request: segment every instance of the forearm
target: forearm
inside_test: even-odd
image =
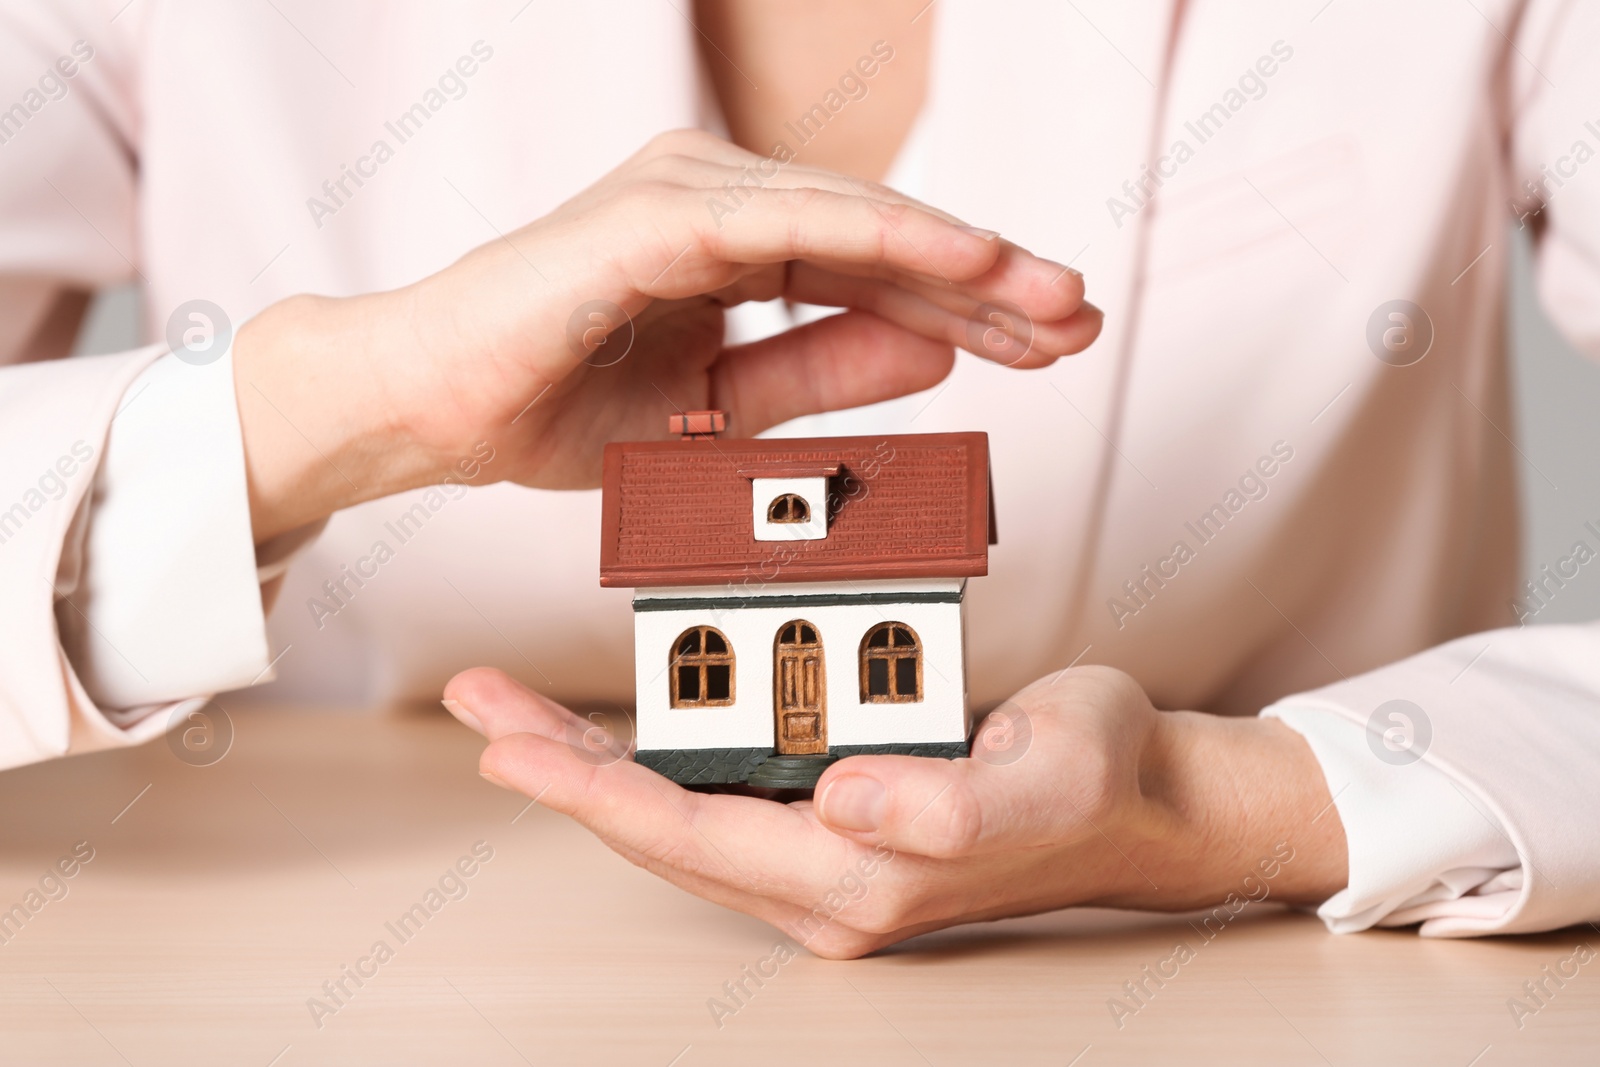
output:
[[[1088,345],[1100,329],[1100,312],[1084,302],[1080,276],[881,188],[864,193],[842,176],[796,171],[761,189],[726,227],[704,210],[706,192],[722,185],[730,156],[756,164],[760,159],[701,132],[665,133],[604,179],[550,214],[402,289],[343,299],[296,297],[271,307],[241,328],[233,349],[254,536],[258,544],[365,500],[443,480],[484,442],[503,453],[494,477],[548,489],[596,485],[604,446],[612,438],[664,435],[663,417],[676,406],[706,407],[717,394],[738,397],[740,433],[750,433],[825,408],[847,408],[925,389],[949,370],[948,346],[967,334],[964,317],[919,295],[930,268],[973,301],[1014,298],[1033,322],[1032,346],[1018,367],[1038,367]],[[721,317],[726,301],[781,296],[856,309],[825,329],[790,331],[759,345],[724,349]],[[587,362],[595,322],[627,333],[617,365]],[[860,359],[835,358],[845,344],[861,346]]]

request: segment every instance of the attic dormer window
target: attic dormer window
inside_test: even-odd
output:
[[[811,516],[810,507],[802,496],[792,493],[785,493],[774,499],[769,506],[767,513],[767,521],[771,523],[792,524],[809,523]]]
[[[818,465],[801,467],[772,467],[758,471],[744,471],[751,479],[750,515],[752,536],[758,541],[792,541],[825,539],[828,533],[827,480],[835,475],[838,466]]]

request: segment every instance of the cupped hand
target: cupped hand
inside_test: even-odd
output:
[[[1083,300],[1082,276],[882,186],[795,164],[781,167],[703,132],[679,131],[659,136],[629,161],[542,219],[481,246],[439,273],[397,291],[340,300],[300,297],[274,306],[240,330],[234,355],[258,541],[360,500],[437,480],[484,440],[495,448],[490,478],[556,489],[598,485],[602,446],[609,440],[663,438],[673,411],[715,408],[730,412],[729,434],[746,436],[800,415],[876,402],[930,387],[949,373],[955,345],[1020,368],[1039,367],[1087,346],[1100,330],[1101,314]],[[722,311],[735,303],[776,298],[846,308],[845,313],[756,343],[725,348]],[[982,306],[999,303],[1021,312],[979,316]]]
[[[1318,764],[1301,738],[1276,721],[1157,712],[1132,678],[1109,668],[1079,667],[1045,678],[1012,697],[979,725],[971,757],[952,761],[898,756],[856,756],[830,766],[811,800],[783,804],[750,796],[691,792],[632,762],[599,720],[585,720],[490,668],[466,671],[448,683],[445,706],[492,741],[480,761],[483,774],[581,822],[626,859],[695,894],[770,922],[820,956],[856,957],[920,933],[958,924],[1088,904],[1178,911],[1236,899],[1316,902],[1345,885],[1344,836]]]

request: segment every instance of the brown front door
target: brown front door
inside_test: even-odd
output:
[[[826,698],[823,648],[816,628],[810,623],[797,620],[780,627],[775,646],[775,682],[774,705],[776,720],[777,748],[778,754],[821,754],[827,751],[826,728]]]

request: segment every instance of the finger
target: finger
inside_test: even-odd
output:
[[[1052,364],[1060,357],[1081,352],[1097,339],[1103,329],[1104,313],[1097,307],[1085,301],[1071,317],[1051,323],[1038,323],[1004,306],[987,303],[980,305],[966,321],[966,335],[960,344],[963,349],[990,362],[1017,369],[1034,369]]]
[[[966,320],[961,312],[952,310],[911,290],[889,282],[837,273],[809,264],[796,263],[792,267],[784,295],[792,301],[823,306],[852,308],[870,312],[877,317],[953,348],[965,344]],[[967,299],[969,307],[977,306]]]
[[[626,760],[601,764],[569,745],[532,734],[513,734],[494,741],[480,759],[480,770],[577,820],[597,835],[683,873],[709,879],[745,893],[802,904],[815,900],[865,848],[827,831],[803,812],[752,797],[690,793],[653,771]]]
[[[926,222],[941,222],[971,236],[993,237],[989,231],[975,230],[955,216],[884,185],[817,168],[758,156],[704,132],[685,130],[661,134],[614,174],[620,183],[632,182],[641,193],[652,224],[634,233],[663,234],[659,222],[666,213],[662,190],[674,186],[697,210],[680,201],[694,232],[702,232],[708,223],[719,233],[741,217],[746,221],[774,203],[791,206],[815,201],[824,206],[846,203],[873,212],[909,244],[916,245],[914,234],[895,223],[903,213]],[[978,290],[982,299],[1004,299],[1016,302],[1035,323],[1053,322],[1075,313],[1082,298],[1081,276],[1061,264],[1037,256],[1002,240],[985,286]],[[939,255],[918,245],[909,260],[864,262],[855,254],[845,259],[858,269],[901,272],[926,284],[947,287],[964,279],[938,263]],[[670,247],[649,249],[643,259],[653,282],[694,244],[668,240]],[[780,259],[800,258],[827,261],[827,252],[817,247],[808,252],[782,255]],[[701,292],[718,288],[732,278],[699,279]],[[770,253],[754,262],[776,262]],[[683,296],[675,290],[654,295]],[[696,272],[679,270],[684,280]]]
[[[655,161],[678,159],[688,162],[721,164],[734,169],[759,162],[762,157],[723,138],[697,128],[682,128],[659,133],[637,151],[617,172],[626,173],[630,164],[643,164]]]
[[[950,760],[890,755],[850,757],[830,767],[819,782],[815,798],[819,822],[845,837],[865,843],[881,843],[914,855],[946,859],[1066,842],[1080,835],[1081,820],[1072,818],[1069,799],[1020,765],[996,765],[969,758]]]
[[[949,342],[931,339],[866,312],[850,311],[780,333],[772,338],[726,350],[712,369],[712,407],[740,413],[740,434],[752,434],[798,416],[860,406],[922,391],[947,377],[955,357]]]
[[[706,212],[704,190],[681,187],[664,192],[653,185],[641,191],[633,202],[638,211],[622,220],[629,236],[642,233],[653,235],[621,263],[633,288],[645,296],[664,299],[683,298],[718,289],[732,281],[729,265],[761,264],[812,258],[885,265],[956,282],[983,274],[994,266],[1000,250],[996,235],[955,225],[923,209],[811,188],[753,190],[736,211],[722,216]]]
[[[1036,255],[1002,239],[1000,252],[993,267],[984,274],[953,285],[923,272],[908,272],[877,264],[830,263],[819,260],[813,262],[843,274],[874,277],[922,292],[930,298],[975,299],[982,301],[1004,299],[1018,304],[1033,318],[1042,321],[1052,321],[1070,316],[1083,302],[1085,291],[1084,277],[1077,271]]]
[[[515,733],[529,733],[568,743],[581,743],[592,749],[599,742],[596,719],[581,717],[566,707],[539,694],[498,669],[484,667],[471,669],[455,675],[444,688],[442,703],[457,719],[492,740]],[[626,727],[613,730],[614,741],[610,747],[618,756],[626,751]],[[625,718],[619,710],[615,719]]]
[[[1003,299],[1016,303],[1037,322],[1048,322],[1072,316],[1084,299],[1083,274],[1064,264],[1037,255],[1002,238],[994,266],[983,275],[954,288],[959,292],[975,294],[979,301]],[[951,224],[969,228],[962,219],[884,185],[817,168],[790,165],[760,184],[759,188],[800,190],[821,189],[845,196],[855,196],[875,205],[894,205],[930,214]],[[736,211],[749,186],[738,183],[749,178],[749,159],[742,165],[700,166],[697,173],[684,175],[686,181],[725,190],[726,205]],[[860,265],[856,269],[872,271],[884,280],[899,281],[894,275],[902,272],[928,288],[951,290],[949,279],[937,272],[929,271],[927,263],[913,264],[908,270],[879,265]]]
[[[985,305],[992,293],[981,289],[975,295],[964,286],[930,285],[904,272],[869,268],[851,269],[851,265],[795,262],[757,267],[708,296],[725,306],[784,297],[795,302],[863,310],[931,339],[938,340],[1008,366],[1029,369],[1047,366],[1061,356],[1084,350],[1099,333],[1103,317],[1097,308],[1080,302],[1069,317],[1055,321],[1036,320],[1024,308]],[[991,344],[996,327],[1004,327],[1014,331]],[[1041,314],[1058,309],[1046,307]],[[654,307],[676,306],[658,303]]]
[[[1058,356],[1080,351],[1096,337],[1102,316],[1098,308],[1086,302],[1083,275],[1035,255],[1005,241],[992,269],[957,286],[948,286],[927,278],[891,279],[896,283],[972,320],[982,305],[1010,305],[1026,319],[1036,348],[1044,349],[1049,355]],[[990,355],[968,343],[963,345],[982,357]],[[1093,327],[1085,334],[1085,325]]]
[[[983,275],[966,282],[967,288],[985,300],[1003,299],[1016,303],[1037,321],[1046,322],[1066,318],[1077,312],[1085,297],[1084,275],[1070,267],[1036,255],[1012,243],[1003,241],[1001,251],[991,269]]]
[[[862,310],[926,337],[958,348],[969,343],[969,319],[979,302],[949,287],[935,299],[910,286],[910,277],[902,272],[883,270],[882,278],[825,268],[820,265],[797,261],[760,267],[708,296],[726,307],[749,301],[766,301],[782,297],[798,303]],[[1049,347],[1048,341],[1034,345],[1041,351]],[[673,307],[677,305],[659,302],[652,307]]]
[[[966,221],[948,212],[880,183],[813,166],[780,162],[728,145],[737,155],[719,151],[708,155],[706,164],[693,176],[686,174],[687,179],[705,188],[719,190],[730,204],[737,204],[750,188],[817,188],[887,203],[912,206],[935,215],[955,225],[967,225]]]
[[[986,307],[988,296],[970,294],[962,288],[926,285],[904,276],[881,279],[856,277],[814,264],[798,263],[792,266],[786,295],[798,301],[829,306],[845,306],[861,308],[917,332],[1004,364],[1029,369],[1048,365],[1061,356],[1081,351],[1098,335],[1102,319],[1098,309],[1081,302],[1065,320],[1037,321],[1022,308],[1026,348],[1019,356],[1014,343],[997,350],[984,343],[993,324],[991,312],[1012,329],[1018,316],[1010,309]]]
[[[603,763],[593,760],[589,747],[571,745],[573,726],[583,727],[589,724],[569,710],[531,690],[496,668],[473,668],[452,678],[445,688],[445,705],[453,714],[492,740],[521,735],[562,747],[545,749],[597,770]],[[607,845],[632,862],[714,901],[753,913],[761,898],[742,893],[725,883],[699,876],[666,861],[654,853],[640,850],[638,841],[601,836]],[[553,807],[561,794],[550,795],[551,780],[567,772],[581,772],[581,767],[540,763],[547,773],[541,777],[527,761],[497,765],[491,772],[503,784],[522,790]],[[670,804],[672,798],[663,791],[660,799]],[[643,774],[660,777],[642,768],[632,768]],[[491,770],[486,753],[481,765]],[[600,833],[605,822],[590,827]],[[679,789],[687,802],[694,796]]]
[[[723,881],[689,873],[613,841],[602,838],[607,847],[633,864],[688,892],[714,903],[749,915],[773,926],[800,944],[824,955],[838,954],[847,944],[855,946],[854,955],[862,954],[865,934],[848,923],[852,916],[848,907],[840,908],[837,901],[814,900],[805,904],[797,904],[777,898],[744,892]]]
[[[799,264],[792,262],[783,262],[746,268],[733,283],[705,295],[724,307],[732,307],[747,302],[764,302],[776,299],[784,295],[790,271]]]
[[[914,205],[957,225],[965,223],[959,218],[880,183],[813,166],[804,165],[751,152],[714,135],[698,130],[678,130],[661,133],[603,181],[661,178],[720,194],[725,206],[736,207],[749,190],[761,188],[819,188],[866,197],[884,202]]]
[[[857,906],[861,899],[824,895],[803,905],[743,892],[718,881],[686,873],[605,838],[602,842],[626,860],[699,897],[764,921],[810,952],[825,959],[855,959],[909,937],[962,922],[964,918],[949,917],[871,930],[873,913]],[[994,917],[1003,917],[998,910]]]
[[[629,862],[684,890],[709,901],[747,914],[776,926],[786,927],[806,911],[801,907],[783,900],[742,891],[721,878],[694,873],[615,840],[601,836],[600,840],[610,849]]]
[[[814,936],[814,921],[808,922],[819,904],[802,905],[738,888],[727,875],[733,868],[703,874],[685,864],[686,854],[681,851],[663,854],[660,848],[646,851],[628,840],[607,836],[594,827],[604,845],[623,859],[694,895],[765,921],[804,942]],[[555,806],[548,783],[538,777],[527,779],[501,763],[496,763],[496,779],[532,795],[548,806]],[[498,673],[488,669],[478,669],[468,674],[481,676],[462,680],[462,674],[450,683],[461,688],[478,685],[499,686],[499,681],[489,677]],[[492,715],[487,721],[504,721],[505,715]],[[518,684],[506,677],[510,687]],[[560,742],[563,737],[555,736],[551,741]],[[668,794],[665,803],[673,803]]]

